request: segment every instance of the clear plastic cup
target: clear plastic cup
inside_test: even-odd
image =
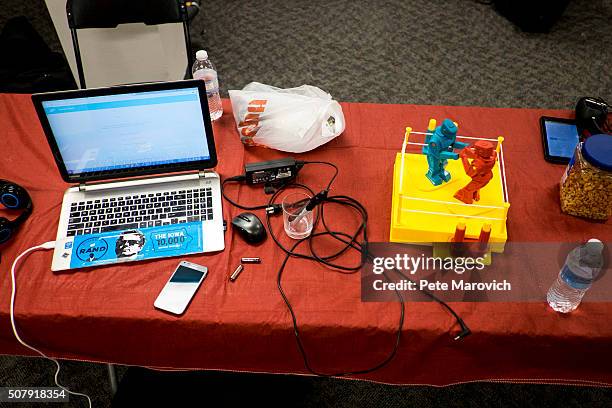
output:
[[[289,194],[284,197],[282,203],[284,226],[285,231],[288,236],[293,239],[302,239],[307,237],[311,234],[314,223],[314,215],[313,211],[306,211],[305,207],[312,197],[305,193],[299,192]]]

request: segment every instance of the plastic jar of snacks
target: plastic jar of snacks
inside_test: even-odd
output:
[[[568,214],[584,217],[596,220],[607,220],[612,214],[612,135],[599,134],[591,136],[584,142],[577,145],[573,156],[561,180],[560,192],[561,206],[562,211]]]

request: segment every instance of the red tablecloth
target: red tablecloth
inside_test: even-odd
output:
[[[146,366],[293,373],[306,373],[293,333],[289,315],[276,289],[276,274],[282,255],[270,240],[258,248],[248,246],[229,230],[226,236],[227,249],[220,254],[190,256],[189,260],[209,266],[210,274],[183,317],[176,318],[155,310],[152,303],[175,267],[177,258],[53,274],[50,270],[51,252],[35,253],[18,270],[17,321],[23,338],[56,357]],[[538,303],[456,303],[452,305],[471,327],[473,335],[458,343],[448,336],[455,320],[436,303],[408,303],[401,345],[396,357],[386,367],[360,378],[399,384],[445,384],[477,380],[536,380],[546,382],[592,382],[612,384],[611,303],[585,303],[568,317],[552,312],[543,301]],[[460,125],[462,134],[506,137],[504,148],[511,206],[508,224],[510,241],[577,241],[595,236],[612,241],[611,224],[595,224],[559,213],[557,186],[564,167],[543,162],[538,120],[541,115],[569,117],[568,111],[342,103],[347,125],[345,134],[323,147],[299,158],[334,161],[341,170],[333,191],[355,197],[364,204],[370,213],[369,230],[371,241],[387,241],[389,228],[392,164],[407,125],[423,131],[430,117],[455,119]],[[359,274],[344,276],[306,261],[291,260],[283,279],[299,320],[304,343],[313,366],[322,371],[355,370],[366,368],[383,359],[393,346],[399,309],[398,303],[361,303]],[[64,189],[68,187],[60,178],[28,95],[0,95],[0,176],[26,187],[36,203],[34,212],[14,241],[2,248],[0,284],[0,354],[30,354],[15,342],[9,325],[10,263],[23,249],[54,238]],[[219,159],[218,172],[224,177],[242,173],[244,163],[282,157],[282,153],[260,148],[244,149],[236,133],[230,105],[226,99],[224,116],[214,125]],[[258,189],[235,186],[227,191],[243,203],[259,203],[268,198]],[[305,168],[300,176],[305,183],[321,189],[331,173],[326,168]],[[228,282],[228,274],[238,265],[240,256],[261,256],[262,265],[250,265],[235,283]],[[229,219],[240,211],[224,203],[224,218]],[[273,223],[278,235],[283,231],[280,217]]]

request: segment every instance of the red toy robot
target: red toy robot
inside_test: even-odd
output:
[[[478,141],[472,145],[462,150],[459,155],[467,175],[473,180],[455,193],[454,197],[465,203],[470,204],[480,199],[479,190],[488,184],[493,177],[492,169],[497,159],[497,153],[492,143],[485,141]]]

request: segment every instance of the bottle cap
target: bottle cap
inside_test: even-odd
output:
[[[601,254],[603,251],[604,247],[603,243],[599,240],[594,238],[590,239],[589,239],[585,246],[586,250],[589,254],[596,255]]]
[[[199,60],[206,60],[208,57],[208,55],[206,51],[204,50],[200,50],[196,52],[196,59]]]
[[[606,171],[611,172],[612,170],[612,135],[602,134],[599,134],[588,137],[583,145],[582,152],[585,159],[594,166]]]

